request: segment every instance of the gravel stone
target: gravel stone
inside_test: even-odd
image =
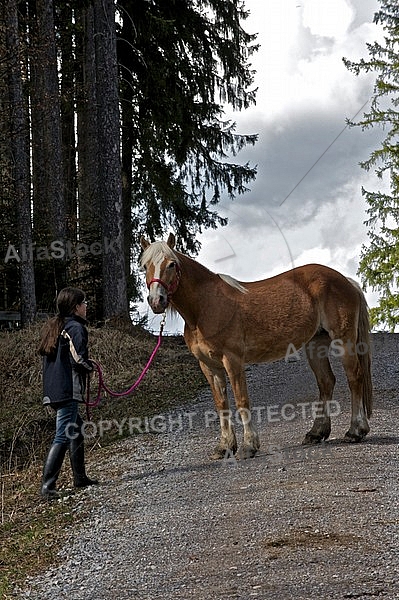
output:
[[[219,427],[213,420],[213,400],[206,390],[194,404],[164,415],[165,431],[130,437],[115,445],[93,474],[99,475],[102,485],[78,492],[80,500],[73,506],[76,514],[89,509],[85,522],[71,527],[69,541],[58,551],[60,564],[27,581],[24,587],[13,592],[16,598],[90,600],[127,599],[154,600],[247,600],[252,598],[265,600],[354,599],[399,599],[399,520],[398,443],[399,439],[398,358],[399,335],[393,334],[372,335],[375,397],[370,435],[360,445],[342,442],[350,420],[349,392],[342,368],[336,358],[332,361],[337,380],[334,398],[340,411],[332,420],[331,439],[323,445],[306,447],[300,444],[312,423],[311,403],[317,401],[317,388],[312,374],[302,354],[300,360],[247,367],[248,386],[254,407],[259,407],[254,417],[261,437],[261,449],[256,458],[238,462],[233,456],[213,463],[208,457],[218,439]],[[289,403],[293,408],[282,410]]]

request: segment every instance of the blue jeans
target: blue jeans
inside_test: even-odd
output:
[[[83,434],[81,428],[83,424],[83,420],[79,413],[79,405],[77,401],[72,401],[56,409],[56,430],[53,444],[61,444],[67,446],[69,446],[71,439],[75,439]]]

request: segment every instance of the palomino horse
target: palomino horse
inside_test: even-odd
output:
[[[244,426],[244,437],[239,456],[253,457],[259,448],[259,438],[252,422],[245,373],[245,364],[278,360],[287,355],[287,349],[305,347],[307,358],[316,378],[320,393],[321,409],[303,443],[313,444],[328,438],[332,429],[329,411],[335,380],[328,357],[329,346],[333,342],[339,349],[351,393],[352,408],[351,425],[344,438],[351,442],[359,442],[369,431],[368,419],[372,410],[372,390],[369,345],[369,325],[367,304],[359,286],[336,271],[324,266],[313,264],[300,267],[261,281],[241,283],[227,276],[215,274],[194,260],[174,250],[175,238],[171,233],[167,242],[150,243],[142,237],[141,243],[143,250],[141,265],[146,269],[146,280],[149,291],[148,301],[154,313],[163,313],[169,305],[181,315],[185,322],[184,336],[187,346],[196,358],[211,388],[221,425],[221,439],[211,458],[221,458],[238,450],[226,389],[226,372],[229,377],[237,408]]]

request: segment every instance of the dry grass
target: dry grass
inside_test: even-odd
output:
[[[1,468],[0,515],[1,520],[0,539],[0,598],[11,598],[12,585],[43,568],[52,562],[70,521],[74,502],[73,494],[66,503],[49,503],[42,500],[38,494],[43,460],[54,432],[54,417],[41,406],[41,362],[36,353],[41,326],[36,325],[24,330],[0,334],[0,464]],[[147,375],[134,395],[121,399],[109,399],[100,407],[92,411],[92,421],[113,420],[120,423],[123,419],[148,417],[166,412],[172,408],[193,400],[205,381],[195,361],[180,338],[164,338],[162,345]],[[90,330],[90,355],[101,363],[107,384],[113,389],[124,390],[139,376],[156,343],[155,337],[137,328],[107,328]],[[90,446],[91,456],[97,454],[101,460],[101,449],[120,438],[120,433],[116,427],[106,432],[101,439],[94,439]],[[128,436],[128,428],[122,432]]]

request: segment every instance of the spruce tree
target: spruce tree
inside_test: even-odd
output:
[[[223,106],[227,104],[239,111],[256,102],[249,56],[257,50],[256,37],[243,30],[243,24],[248,15],[241,0],[174,0],[170,2],[159,0],[150,3],[143,0],[122,0],[117,4],[121,7],[120,20],[122,26],[118,38],[118,55],[121,76],[122,144],[125,192],[130,195],[130,207],[133,217],[133,234],[146,233],[152,240],[171,227],[185,248],[194,252],[199,248],[195,238],[200,230],[225,224],[215,208],[224,192],[231,199],[244,192],[257,173],[249,164],[236,164],[234,157],[246,145],[255,143],[257,135],[237,135],[234,124],[224,117]]]
[[[161,237],[171,228],[177,234],[181,249],[197,252],[199,231],[226,223],[216,210],[219,199],[243,193],[254,178],[257,170],[234,157],[245,145],[255,143],[256,135],[238,135],[234,123],[225,118],[223,108],[226,104],[240,112],[256,101],[250,57],[257,48],[255,35],[248,34],[243,27],[247,14],[243,0],[101,0],[28,0],[21,2],[6,0],[18,13],[18,25],[23,47],[23,61],[14,54],[0,65],[0,111],[3,118],[0,128],[0,154],[1,172],[0,215],[2,220],[0,260],[6,255],[8,246],[26,242],[29,230],[19,233],[17,196],[11,188],[16,174],[8,149],[30,141],[26,154],[30,162],[17,164],[26,169],[24,184],[32,197],[25,193],[26,223],[33,217],[32,247],[38,310],[52,312],[57,291],[66,283],[84,288],[91,302],[90,320],[101,320],[128,314],[129,303],[140,294],[137,270],[140,236]],[[27,294],[20,285],[17,260],[9,261],[1,270],[4,294],[0,299],[0,310],[15,305],[19,295],[27,303]],[[9,91],[10,75],[22,85],[26,126],[24,140],[11,121],[22,105]],[[0,26],[0,48],[8,58],[5,26]]]
[[[379,305],[371,310],[372,324],[394,331],[399,322],[399,157],[397,137],[399,132],[399,3],[380,0],[381,8],[374,16],[374,22],[382,26],[385,32],[384,41],[380,43],[368,44],[369,60],[362,59],[357,63],[344,59],[345,66],[358,76],[361,72],[376,72],[376,77],[370,109],[358,122],[349,122],[353,126],[358,126],[365,130],[370,128],[379,127],[385,131],[386,135],[379,148],[375,149],[367,160],[359,163],[367,172],[374,168],[377,175],[383,182],[383,190],[372,191],[361,188],[368,205],[366,223],[370,243],[362,248],[359,270],[364,285],[380,292]]]

